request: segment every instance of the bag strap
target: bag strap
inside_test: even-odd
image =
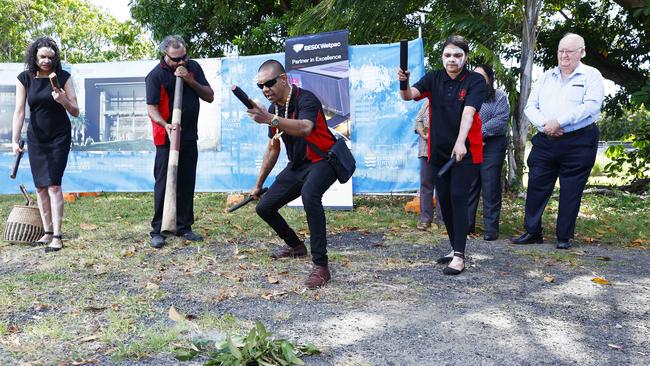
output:
[[[304,137],[305,142],[311,147],[313,151],[317,153],[320,157],[326,160],[330,159],[328,158],[330,157],[326,154],[314,144],[309,141],[305,138]]]
[[[314,144],[309,141],[308,141],[306,137],[302,137],[305,141],[317,155],[326,160],[330,157]],[[291,116],[295,118],[299,111],[297,101],[296,102],[294,112]],[[328,128],[326,123],[326,127],[329,134],[332,138],[335,144],[337,140],[335,136],[329,130],[329,126]],[[298,99],[297,98],[300,93],[301,88],[297,86],[296,95],[296,100]],[[315,124],[314,129],[317,128]]]

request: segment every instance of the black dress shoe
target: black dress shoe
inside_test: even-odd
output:
[[[498,234],[494,233],[485,233],[483,238],[484,238],[485,241],[494,241],[498,239]]]
[[[510,239],[513,244],[538,244],[543,243],[543,238],[541,234],[531,234],[527,232],[517,238]]]
[[[190,231],[184,233],[179,236],[182,236],[185,240],[194,241],[203,241],[204,239],[202,236],[190,230]]]
[[[162,248],[165,244],[165,237],[164,237],[161,235],[157,235],[152,237],[150,245],[151,245],[151,247],[158,249]]]
[[[556,248],[559,249],[564,249],[562,250],[570,249],[571,247],[571,245],[569,241],[568,240],[566,241],[558,241]]]

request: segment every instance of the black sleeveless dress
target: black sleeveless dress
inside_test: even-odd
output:
[[[27,71],[25,71],[18,75],[18,79],[25,87],[30,110],[30,122],[28,126],[27,135],[28,154],[35,187],[45,187],[53,185],[61,185],[62,177],[66,167],[71,144],[71,123],[65,108],[53,99],[51,94],[52,88],[48,78],[36,78]],[[63,87],[70,77],[69,72],[61,71],[58,76],[59,84]]]

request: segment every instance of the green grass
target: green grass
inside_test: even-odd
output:
[[[409,270],[418,265],[399,255],[399,247],[433,245],[447,238],[443,227],[432,228],[426,233],[415,231],[418,215],[404,212],[404,205],[412,196],[355,196],[353,212],[331,211],[327,213],[329,235],[352,231],[362,235],[370,234],[374,245],[398,250],[398,254],[386,255],[386,251],[361,248],[331,249],[330,259],[344,279],[315,292],[301,292],[302,281],[309,265],[309,259],[294,261],[271,261],[267,253],[282,242],[255,213],[253,204],[231,214],[224,213],[226,194],[198,193],[195,199],[196,230],[207,238],[205,242],[193,244],[174,237],[161,251],[148,247],[153,195],[113,193],[94,198],[82,198],[66,205],[63,229],[65,250],[46,256],[41,248],[0,243],[0,262],[3,266],[0,278],[0,346],[22,363],[55,364],[72,360],[91,359],[106,354],[118,358],[138,358],[171,350],[175,345],[190,345],[196,326],[203,332],[240,332],[252,326],[251,320],[239,320],[231,315],[198,310],[192,325],[186,322],[175,323],[168,319],[169,304],[174,304],[181,313],[188,300],[198,304],[214,304],[224,301],[257,300],[276,292],[296,302],[328,301],[353,307],[365,305],[370,298],[389,301],[412,301],[422,289],[409,278],[383,283],[373,270]],[[650,248],[650,200],[615,192],[610,195],[585,195],[576,231],[576,240],[615,246]],[[506,238],[522,232],[524,201],[506,196],[502,212],[501,237]],[[283,208],[282,213],[301,236],[309,235],[304,210]],[[551,239],[554,235],[558,199],[553,196],[544,216],[544,234]],[[580,261],[581,257],[570,253],[522,252],[514,253],[559,262]],[[22,203],[21,196],[0,196],[0,217],[7,217],[12,205]],[[267,275],[279,278],[280,284],[268,284]],[[277,312],[276,317],[281,320],[289,315]],[[20,338],[20,347],[14,346],[16,337]]]

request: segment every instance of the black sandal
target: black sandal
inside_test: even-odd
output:
[[[448,253],[447,255],[439,258],[436,261],[437,264],[447,264],[451,262],[453,258],[453,255],[450,256]]]
[[[62,235],[52,235],[52,238],[61,240],[61,247],[57,247],[47,246],[45,249],[45,253],[54,252],[61,250],[63,248]]]
[[[448,275],[457,275],[463,272],[465,269],[464,262],[463,264],[463,268],[460,270],[455,269],[448,266],[443,269],[443,274]],[[459,252],[455,252],[453,257],[458,257],[463,259],[464,260],[465,258],[464,254]]]
[[[42,241],[39,240],[32,242],[30,245],[34,247],[44,245],[46,245],[50,242],[48,241]],[[48,231],[44,232],[44,235],[52,235],[55,233],[51,232],[46,232]]]

